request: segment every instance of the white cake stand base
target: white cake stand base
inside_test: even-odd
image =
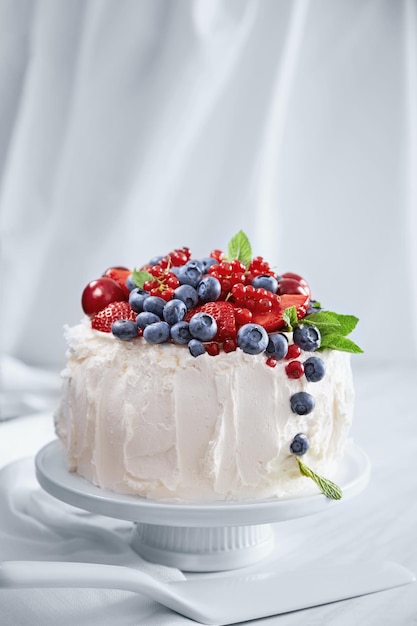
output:
[[[35,461],[37,478],[43,489],[59,500],[94,513],[134,522],[132,533],[132,546],[139,555],[147,560],[187,571],[209,572],[239,568],[252,564],[268,556],[274,548],[274,534],[270,524],[310,515],[324,511],[333,506],[342,506],[346,500],[361,492],[369,482],[370,464],[367,455],[353,443],[349,445],[335,480],[343,490],[343,499],[339,501],[330,500],[320,493],[279,500],[272,499],[259,501],[194,503],[171,501],[155,501],[140,497],[119,494],[96,487],[76,474],[67,471],[60,442],[55,440],[40,450]]]

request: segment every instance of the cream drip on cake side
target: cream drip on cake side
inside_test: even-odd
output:
[[[260,499],[271,497],[289,497],[308,492],[316,493],[317,489],[311,481],[301,476],[295,459],[288,448],[293,438],[300,431],[308,436],[311,447],[302,459],[313,469],[331,479],[343,455],[353,416],[354,395],[349,353],[328,349],[319,354],[328,372],[319,382],[308,382],[305,378],[291,379],[285,373],[286,361],[278,361],[275,368],[267,367],[264,354],[250,355],[239,349],[233,352],[193,357],[187,348],[169,343],[155,345],[140,339],[119,342],[112,334],[94,331],[87,320],[67,330],[68,362],[63,374],[64,383],[61,404],[56,416],[56,431],[63,444],[68,467],[98,486],[122,493],[133,494],[157,499],[174,498],[197,501]],[[306,390],[314,396],[315,408],[307,416],[293,413],[290,406],[291,394]],[[313,353],[303,352],[303,361]]]

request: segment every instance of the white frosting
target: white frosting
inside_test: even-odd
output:
[[[123,493],[136,494],[153,498],[179,498],[185,500],[263,499],[270,497],[287,497],[306,491],[317,491],[317,487],[307,478],[301,477],[296,460],[288,448],[295,434],[302,432],[308,436],[311,447],[302,460],[313,469],[331,479],[343,454],[353,414],[353,387],[349,355],[338,351],[325,351],[319,355],[325,363],[327,373],[320,382],[310,383],[303,377],[297,380],[289,379],[284,371],[288,361],[278,361],[275,368],[267,367],[265,355],[249,355],[240,350],[226,354],[191,356],[187,347],[170,344],[152,345],[142,339],[126,342],[119,341],[110,334],[94,331],[87,321],[65,331],[68,344],[68,362],[63,374],[64,382],[61,406],[56,417],[56,430],[64,445],[69,468],[98,486]],[[290,410],[290,395],[303,390],[312,393],[316,406],[310,414],[301,417]],[[302,352],[302,361],[312,354]]]

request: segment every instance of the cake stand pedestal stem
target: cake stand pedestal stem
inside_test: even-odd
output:
[[[209,527],[185,527],[169,526],[141,523],[135,523],[131,543],[134,550],[142,557],[147,560],[180,569],[184,571],[205,572],[227,570],[247,566],[264,558],[270,554],[274,547],[274,534],[270,524],[239,526]]]

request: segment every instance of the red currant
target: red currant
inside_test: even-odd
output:
[[[266,360],[266,363],[269,367],[274,368],[276,366],[277,362],[277,360],[276,359],[272,357],[268,357]]]
[[[219,354],[220,350],[219,344],[216,342],[210,342],[204,344],[206,349],[206,351],[209,355],[213,356],[217,356]]]
[[[295,359],[299,357],[301,353],[301,348],[296,344],[292,344],[288,346],[288,350],[287,354],[285,358],[287,360],[291,360]]]
[[[212,258],[214,258],[219,263],[223,260],[225,255],[224,254],[221,250],[216,249],[212,251],[209,256]]]
[[[304,368],[303,364],[299,361],[293,360],[288,363],[285,369],[287,376],[292,379],[299,379],[304,373]]]
[[[224,352],[229,353],[236,350],[237,348],[237,344],[235,340],[233,339],[226,339],[223,343],[223,348]]]

